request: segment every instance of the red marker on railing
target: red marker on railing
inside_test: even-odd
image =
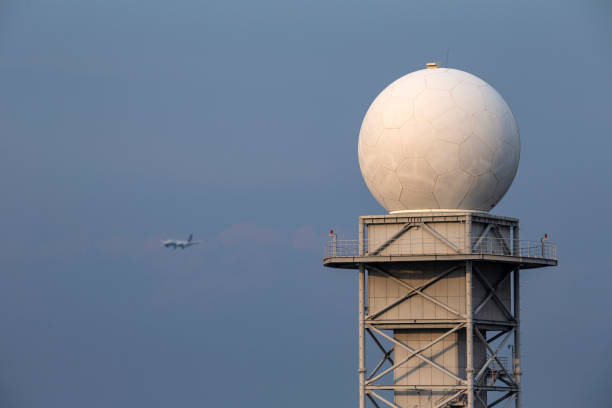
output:
[[[337,235],[335,234],[333,229],[330,230],[330,235],[332,242],[331,241],[332,249],[332,256],[337,256]]]
[[[542,258],[546,258],[546,247],[545,243],[548,239],[548,237],[547,233],[545,233],[543,238],[541,238],[541,254]]]

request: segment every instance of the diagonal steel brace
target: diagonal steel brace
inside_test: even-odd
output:
[[[420,354],[417,354],[416,350],[397,340],[383,332],[373,327],[370,328],[381,336],[386,338],[391,341],[395,344],[403,348],[430,365],[436,368],[457,381],[462,384],[465,384],[465,380],[460,378],[445,368],[426,357]]]
[[[456,326],[443,334],[428,344],[418,349],[413,352],[407,357],[400,362],[388,368],[384,371],[375,377],[367,380],[366,384],[369,385],[375,382],[391,371],[404,364],[410,360],[414,357],[418,357],[418,355],[442,340],[451,334],[464,327],[466,325],[463,323]]]
[[[417,288],[414,288],[408,292],[405,296],[389,304],[384,306],[375,312],[367,316],[365,320],[373,320],[381,314],[393,308],[411,297],[418,294],[425,289],[446,276],[450,273],[458,269],[459,267],[458,265],[454,265],[444,271],[443,272]],[[454,311],[452,313],[456,314]]]
[[[485,286],[490,292],[494,300],[498,305],[501,310],[506,316],[509,321],[516,321],[512,313],[508,309],[501,299],[499,297],[492,286],[484,276],[475,265],[473,269],[478,278]]]
[[[407,288],[410,290],[415,292],[432,302],[452,313],[456,315],[461,317],[466,318],[465,314],[461,313],[442,302],[426,294],[420,289],[414,287],[404,282],[385,271],[379,268],[371,266],[368,266],[368,270],[369,269],[376,271],[383,274],[398,284]]]

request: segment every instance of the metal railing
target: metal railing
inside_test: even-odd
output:
[[[498,355],[497,360],[493,360],[485,372],[485,376],[482,378],[485,380],[485,384],[494,385],[497,380],[504,375],[505,372],[509,372],[509,357],[499,356]],[[487,359],[491,356],[487,355]]]
[[[493,371],[501,371],[505,370],[508,371],[509,364],[509,358],[505,356],[497,356],[497,359],[492,361],[490,365],[490,370]],[[487,355],[487,359],[491,357],[490,355]]]
[[[510,240],[499,238],[472,238],[470,245],[466,245],[467,239],[457,238],[444,241],[433,237],[429,239],[406,239],[402,237],[394,242],[388,243],[382,247],[383,241],[375,248],[370,246],[366,239],[364,243],[364,256],[396,256],[458,254],[479,254],[509,256],[553,260],[557,260],[557,244],[544,240],[537,241],[521,240]],[[324,257],[353,257],[360,256],[360,246],[358,240],[339,240],[331,237],[324,247]]]

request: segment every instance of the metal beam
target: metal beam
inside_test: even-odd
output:
[[[486,402],[484,401],[483,400],[477,392],[475,395],[476,397],[481,403],[484,408],[487,408],[488,407]]]
[[[461,324],[446,332],[428,344],[418,349],[411,353],[411,355],[407,357],[400,362],[395,364],[387,369],[377,376],[373,378],[368,380],[366,384],[369,385],[374,382],[375,382],[391,371],[404,364],[413,358],[421,353],[439,342],[451,334],[464,327],[465,325]]]
[[[373,330],[383,337],[384,337],[413,354],[414,354],[419,358],[425,362],[436,368],[457,381],[463,384],[465,381],[454,374],[445,368],[441,366],[433,361],[425,357],[420,354],[416,354],[416,350],[413,349],[402,342],[399,341],[379,330],[373,327],[372,326],[372,330]]]
[[[421,226],[431,234],[435,237],[441,241],[446,245],[452,249],[457,253],[460,253],[460,248],[459,248],[445,237],[439,233],[439,232],[434,229],[430,227],[425,223],[421,223],[420,226]]]
[[[392,408],[403,408],[389,401],[372,391],[368,391],[368,393],[382,402]]]
[[[478,313],[492,297],[494,292],[496,292],[501,284],[503,284],[510,275],[510,270],[492,289],[476,308],[474,311],[474,315],[478,314]]]
[[[417,293],[432,302],[436,304],[450,312],[454,314],[465,318],[465,315],[459,312],[440,301],[426,294],[419,289],[412,286],[404,282],[385,271],[380,268],[369,265],[368,268],[369,269],[376,271],[383,274],[395,282]]]
[[[505,395],[492,402],[492,403],[487,406],[487,408],[491,408],[498,404],[502,402],[506,399],[514,395],[514,392],[512,391],[505,394]]]
[[[510,321],[498,321],[490,320],[474,319],[474,323],[479,325],[480,326],[484,326],[488,325],[490,326],[511,327],[515,327],[517,324],[514,320]]]
[[[396,233],[390,238],[382,244],[375,250],[370,254],[374,256],[377,255],[389,246],[405,233],[413,227],[416,225],[412,223],[407,223]]]
[[[377,365],[372,371],[371,373],[366,380],[366,384],[368,384],[370,380],[378,371],[389,357],[393,350],[393,348],[387,352],[380,361]]]
[[[515,398],[515,408],[521,408],[522,401],[521,382],[522,369],[521,366],[521,355],[520,332],[520,269],[516,268],[513,274],[514,310],[514,317],[517,324],[516,328],[514,331],[514,373],[518,389]]]
[[[516,388],[516,385],[511,382],[507,379],[503,377],[499,377],[498,380],[502,382],[508,386],[514,388]]]
[[[466,390],[466,386],[458,385],[411,385],[389,384],[375,384],[366,386],[366,390],[385,390],[408,391],[449,391]]]
[[[411,290],[403,297],[389,304],[384,306],[375,312],[367,315],[366,320],[372,320],[381,314],[389,310],[403,302],[413,296],[421,293],[420,292],[439,280],[443,278],[455,270],[458,269],[458,265],[453,265],[438,275],[419,287]],[[377,268],[368,267],[375,270]],[[378,271],[384,273],[384,271]],[[386,276],[389,276],[388,272]]]
[[[516,321],[513,315],[497,294],[493,289],[493,288],[488,281],[484,276],[478,269],[479,268],[474,267],[473,269],[479,279],[492,294],[493,299],[497,303],[499,307],[506,316],[507,319],[511,321]]]
[[[494,355],[490,357],[489,358],[482,367],[478,373],[475,378],[476,381],[478,381],[496,355],[506,342],[514,331],[514,329],[513,329],[511,330],[510,330],[502,341],[498,346],[495,351]]]
[[[494,229],[493,227],[494,232],[501,240],[508,254],[511,254],[512,252],[510,248],[510,244],[509,243],[503,235],[497,225],[494,225]]]
[[[511,391],[515,392],[517,389],[516,387],[504,386],[495,386],[479,385],[475,385],[474,390],[486,391],[501,392],[505,391],[507,392]]]
[[[380,407],[374,398],[368,393],[366,393],[366,395],[368,398],[376,408],[380,408]]]
[[[465,280],[466,284],[465,288],[466,300],[466,373],[467,395],[467,408],[474,408],[474,392],[473,388],[474,384],[473,349],[473,318],[472,295],[473,286],[472,275],[473,266],[471,261],[466,261],[465,266]]]
[[[476,248],[482,241],[486,236],[491,229],[493,225],[494,224],[489,223],[485,229],[481,234],[477,240],[472,247],[472,249]]]
[[[440,402],[441,403],[436,404],[434,408],[441,408],[448,404],[450,402],[461,395],[461,394],[465,392],[465,390],[461,390]]]
[[[457,324],[465,322],[465,320],[460,318],[456,319],[452,319],[446,318],[448,319],[380,319],[370,320],[366,319],[366,326],[373,326],[377,327],[387,325],[404,325],[402,326],[410,325],[437,325],[442,326],[447,325],[448,327],[452,327]],[[400,328],[404,327],[397,327]],[[446,327],[439,327],[442,328]]]
[[[495,335],[491,338],[487,340],[487,343],[490,343],[496,340],[500,337],[502,336],[510,330],[503,330],[499,333]]]
[[[365,317],[365,268],[363,264],[360,264],[358,279],[358,288],[359,292],[358,299],[358,320],[359,352],[359,365],[358,369],[359,383],[359,408],[365,408],[365,371],[366,373],[365,364],[365,327],[364,323]]]
[[[493,350],[490,346],[486,340],[478,330],[476,330],[475,333],[479,339],[485,346],[490,353],[491,353],[491,357],[493,357],[505,374],[510,380],[513,384],[514,385],[519,386],[516,383],[514,376],[510,375],[510,374],[503,365],[499,359],[497,355],[498,354],[500,349],[499,346],[494,352]],[[485,368],[487,365],[489,364],[485,364]]]
[[[366,332],[367,332],[384,355],[385,355],[392,352],[394,348],[392,346],[391,349],[387,351],[384,347],[374,335],[369,328],[365,328]],[[390,364],[394,364],[393,360],[390,356],[386,358],[392,363]]]

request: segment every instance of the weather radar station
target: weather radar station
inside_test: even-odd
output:
[[[359,407],[419,408],[521,406],[520,275],[523,270],[557,265],[556,245],[544,238],[534,241],[520,240],[519,219],[489,214],[490,210],[501,200],[513,181],[519,164],[520,138],[515,118],[502,96],[483,80],[469,73],[429,63],[426,68],[401,77],[382,91],[371,104],[363,120],[359,136],[358,155],[362,175],[372,195],[390,213],[359,216],[359,238],[353,241],[340,240],[332,233],[322,262],[328,267],[358,270]]]

